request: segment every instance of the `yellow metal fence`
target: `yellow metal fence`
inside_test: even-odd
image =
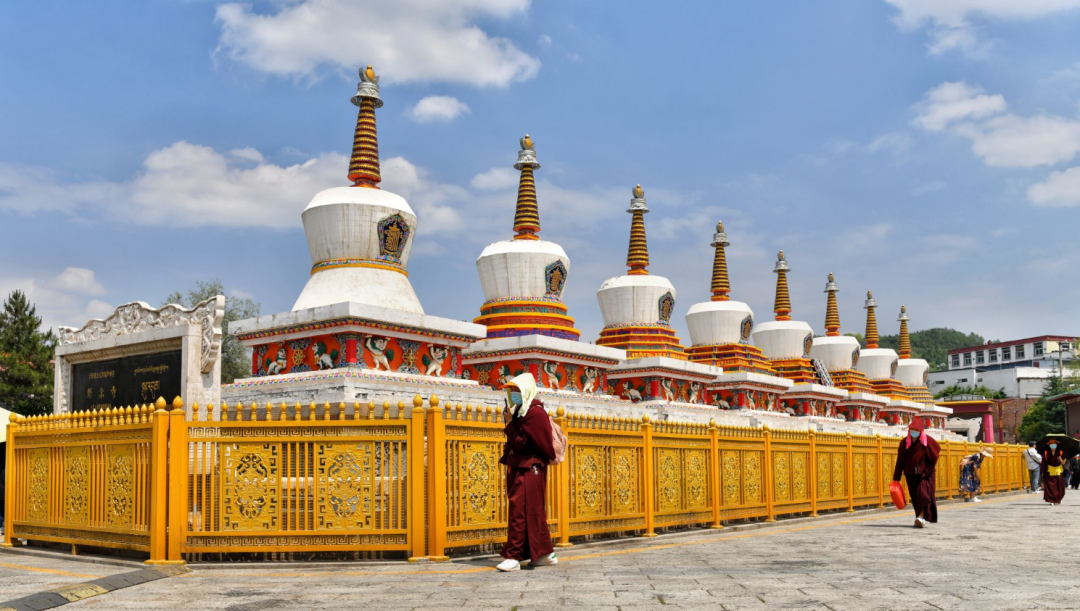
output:
[[[505,538],[507,513],[505,469],[498,463],[503,447],[502,419],[495,408],[441,404],[435,396],[426,402],[417,395],[410,402],[249,406],[198,409],[188,420],[178,399],[167,412],[165,403],[108,411],[19,419],[8,425],[5,546],[20,539],[141,550],[154,562],[176,562],[200,553],[320,552],[335,551],[392,553],[411,558],[445,559],[450,552],[500,544]],[[572,540],[595,535],[655,535],[657,529],[694,525],[722,528],[725,522],[886,505],[898,440],[874,436],[651,421],[647,418],[565,414],[560,407],[553,415],[570,441],[565,462],[548,469],[548,524],[557,545],[572,546]],[[1021,489],[1026,479],[1021,447],[997,443],[981,471],[984,494]],[[985,444],[943,442],[936,485],[941,499],[959,496],[960,460]]]

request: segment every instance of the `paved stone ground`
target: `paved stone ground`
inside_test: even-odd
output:
[[[184,575],[124,589],[66,605],[63,609],[225,609],[229,611],[253,611],[275,609],[406,609],[525,610],[574,609],[628,610],[667,606],[697,609],[915,610],[1080,609],[1080,495],[1071,492],[1061,507],[1046,507],[1039,494],[992,498],[983,503],[942,505],[941,522],[922,530],[913,530],[911,511],[837,517],[746,531],[702,532],[562,550],[560,565],[506,574],[493,571],[491,558],[435,564],[351,564],[333,568],[277,565],[251,569],[198,568]],[[0,554],[0,594],[22,579],[60,579],[60,575],[41,576],[12,567],[27,561]],[[56,570],[93,574],[115,569],[60,560],[50,565]],[[36,586],[17,585],[20,594]],[[1066,558],[1075,549],[1077,561]]]

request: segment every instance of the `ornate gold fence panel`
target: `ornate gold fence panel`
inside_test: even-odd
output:
[[[817,510],[851,508],[848,492],[849,441],[847,435],[832,433],[818,433],[815,439],[815,454],[817,493]]]
[[[765,430],[756,428],[720,426],[718,443],[720,519],[729,520],[768,517],[771,505],[766,476],[766,441]]]
[[[163,531],[152,537],[154,526],[164,526],[163,498],[166,493],[163,453],[154,457],[155,439],[165,440],[166,412],[144,406],[30,418],[10,422],[8,430],[8,461],[6,544],[17,538],[144,551],[150,553],[165,541]]]
[[[710,436],[710,428],[705,425],[656,423],[650,432],[650,445],[652,453],[653,491],[654,506],[652,523],[656,527],[664,527],[712,522],[715,518],[713,508],[715,494],[710,483],[716,468]]]
[[[170,517],[170,527],[182,535],[170,541],[170,558],[193,553],[316,551],[398,551],[423,555],[422,531],[411,524],[423,502],[423,465],[422,408],[409,417],[402,401],[395,408],[385,402],[379,415],[374,404],[346,406],[267,406],[262,410],[238,406],[224,411],[219,420],[181,420],[171,425],[172,476],[184,483]]]
[[[852,469],[852,503],[854,507],[880,506],[884,505],[884,497],[888,494],[886,478],[891,478],[891,472],[883,473],[882,468],[882,446],[880,437],[856,435],[851,437],[852,449],[851,457]]]
[[[769,431],[769,465],[771,469],[773,515],[811,512],[813,508],[812,466],[810,434],[805,431]]]

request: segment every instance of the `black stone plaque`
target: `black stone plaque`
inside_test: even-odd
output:
[[[72,411],[102,410],[117,407],[124,407],[152,403],[159,397],[163,397],[170,405],[174,397],[181,396],[181,351],[135,356],[76,365],[72,366]]]

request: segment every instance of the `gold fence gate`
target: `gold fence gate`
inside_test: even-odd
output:
[[[165,404],[32,418],[13,417],[7,432],[6,528],[4,545],[23,539],[138,550],[147,553],[152,563],[176,562],[201,554],[349,551],[441,560],[450,552],[496,545],[505,540],[507,522],[506,471],[499,463],[504,441],[501,411],[490,406],[452,405],[417,396],[409,401],[295,405],[194,407],[188,420],[178,398],[167,412]],[[698,525],[723,528],[723,522],[884,506],[900,439],[874,436],[653,421],[646,415],[639,418],[568,414],[560,407],[551,415],[568,436],[567,460],[548,469],[547,510],[549,529],[558,547],[595,535],[655,535],[657,529]],[[1027,477],[1020,446],[993,443],[994,457],[985,459],[981,471],[984,494],[1021,489]],[[939,498],[959,497],[960,461],[990,444],[942,441],[936,486]]]

